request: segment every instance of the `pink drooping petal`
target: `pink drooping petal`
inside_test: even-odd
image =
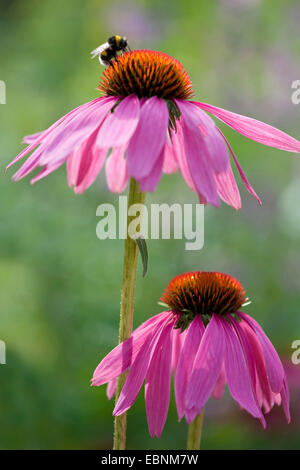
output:
[[[264,390],[266,394],[262,393],[263,401],[270,403],[270,398],[272,394],[267,380],[266,373],[264,366],[263,355],[262,350],[259,349],[259,344],[255,343],[255,339],[248,334],[246,334],[240,323],[233,318],[229,315],[228,317],[235,331],[239,341],[242,347],[248,370],[252,388],[252,391],[256,400],[257,405],[261,408],[261,401],[259,395],[257,392],[261,385],[264,386]],[[260,377],[263,383],[260,383]],[[261,374],[259,378],[258,373]]]
[[[82,142],[82,144],[77,147],[69,157],[72,162],[70,169],[71,174],[69,179],[75,187],[76,186],[80,185],[86,174],[91,164],[93,156],[93,150],[97,134],[97,130],[90,134],[87,139]]]
[[[185,410],[185,417],[188,424],[191,424],[199,413],[195,407],[193,407],[193,408]]]
[[[116,193],[122,193],[126,187],[128,180],[128,176],[126,160],[124,159],[124,155],[125,147],[118,147],[114,148],[110,156],[107,161],[106,166],[106,174],[107,184],[110,191]]]
[[[229,165],[229,157],[226,144],[220,135],[214,121],[209,116],[193,103],[181,100],[175,100],[176,103],[181,113],[186,126],[193,130],[195,126],[199,128],[202,137],[201,144],[205,149],[205,153],[212,166],[217,173],[226,171]]]
[[[166,142],[164,149],[163,164],[163,172],[166,174],[176,173],[178,167],[174,153],[173,149],[172,142]]]
[[[233,328],[229,325],[225,319],[220,318],[225,334],[225,352],[224,356],[226,376],[229,390],[232,396],[238,403],[241,407],[245,409],[253,416],[260,419],[265,428],[265,421],[262,412],[257,403],[253,393],[251,381],[248,366],[246,362],[243,350],[239,340]]]
[[[182,350],[186,335],[187,331],[181,332],[180,329],[174,328],[173,327],[172,334],[172,371],[176,372],[177,367],[180,355]]]
[[[229,164],[228,169],[223,172],[215,174],[215,178],[217,189],[218,194],[223,200],[223,201],[237,210],[241,208],[241,200],[239,191],[232,170]]]
[[[282,389],[283,380],[285,375],[283,367],[279,357],[274,347],[258,323],[252,318],[248,315],[238,311],[238,315],[244,319],[257,335],[263,351],[266,367],[269,383],[271,388],[274,393],[280,393]]]
[[[101,169],[105,160],[107,153],[107,149],[97,149],[95,145],[97,134],[97,129],[79,146],[76,148],[68,158],[67,163],[68,184],[75,187],[75,193],[83,193],[94,181]]]
[[[210,396],[215,386],[220,373],[223,360],[224,350],[224,332],[220,321],[217,315],[213,314],[212,318],[206,328],[196,355],[194,362],[192,374],[186,392],[185,407],[190,408],[195,407],[199,413]]]
[[[181,114],[183,119],[188,127],[192,129],[196,126],[200,126],[203,130],[203,134],[206,135],[213,134],[215,130],[215,123],[210,117],[191,101],[187,101],[176,99],[175,102]]]
[[[153,335],[153,331],[147,337],[143,343],[140,350],[131,366],[129,374],[126,380],[116,405],[113,412],[113,416],[118,416],[122,414],[128,410],[132,405],[136,399],[145,378],[149,363],[152,344]]]
[[[220,133],[223,137],[233,158],[239,173],[244,183],[246,188],[251,195],[255,198],[260,205],[262,205],[262,203],[259,197],[251,185],[242,169],[242,168],[237,159],[228,141],[222,132],[218,129]]]
[[[264,396],[262,392],[262,407],[264,411],[265,414],[269,413],[275,404],[277,404],[279,407],[281,403],[281,395],[279,394],[274,394],[272,391],[271,394],[272,396],[271,401],[267,400]]]
[[[209,112],[238,132],[253,140],[261,143],[265,145],[292,152],[300,152],[300,142],[292,137],[276,128],[255,119],[231,112],[227,110],[214,106],[205,103],[195,102],[195,105],[199,106],[202,109]]]
[[[275,393],[271,391],[267,374],[263,350],[259,340],[255,332],[246,321],[242,320],[239,324],[247,336],[248,341],[251,343],[252,353],[254,356],[256,366],[258,383],[257,386],[257,393],[261,400],[262,405],[266,414],[270,411],[275,403],[279,406],[282,402],[287,421],[290,422],[289,399],[289,392],[286,381],[286,377],[283,378],[281,393]]]
[[[291,419],[290,412],[290,400],[289,391],[287,383],[286,377],[284,377],[283,382],[283,387],[280,394],[282,399],[282,403],[285,415],[288,423],[290,423]]]
[[[274,394],[274,401],[276,404],[276,405],[280,406],[282,402],[281,396],[280,394],[276,394],[275,396]]]
[[[108,383],[106,390],[106,393],[108,400],[111,400],[111,397],[112,399],[116,392],[116,389],[117,381],[115,378]]]
[[[135,132],[129,143],[127,151],[127,158],[128,172],[130,176],[138,180],[142,179],[149,175],[158,159],[165,144],[169,115],[167,106],[163,100],[156,97],[151,97],[145,101],[141,108],[139,122]]]
[[[54,131],[57,132],[58,126],[63,127],[75,117],[88,107],[96,106],[100,103],[107,101],[107,97],[101,97],[96,99],[91,102],[86,103],[74,109],[66,115],[62,117],[47,129],[39,134],[36,139],[21,152],[17,155],[13,161],[6,167],[6,170],[15,163],[21,159],[30,152],[38,145],[47,138],[52,138]]]
[[[255,365],[257,377],[256,384],[254,384],[256,391],[257,399],[261,406],[262,403],[268,403],[271,408],[272,399],[272,393],[268,379],[267,374],[263,351],[258,338],[254,331],[248,324],[248,323],[243,320],[238,323],[239,327],[243,332],[245,337],[245,341],[248,342]]]
[[[198,193],[204,196],[207,202],[217,207],[219,206],[219,202],[214,175],[214,171],[207,154],[206,148],[203,142],[204,140],[199,129],[197,128],[192,129],[188,127],[183,122],[183,131],[186,157],[191,176]]]
[[[174,157],[177,163],[181,173],[186,183],[193,191],[197,191],[193,182],[188,165],[185,152],[184,140],[182,126],[183,121],[182,116],[177,124],[177,131],[176,133],[172,131],[172,138],[171,143]]]
[[[61,166],[63,162],[60,162],[53,165],[51,165],[44,167],[42,171],[35,176],[35,177],[31,179],[30,183],[33,184],[49,175],[50,174],[55,171]]]
[[[214,389],[212,393],[212,396],[216,399],[218,400],[223,396],[225,384],[226,384],[226,380],[225,367],[223,362],[222,364],[221,371],[219,375],[219,377],[217,381]]]
[[[161,151],[161,153],[151,171],[147,176],[143,178],[138,180],[139,182],[140,190],[144,192],[154,192],[160,180],[162,175],[163,163],[163,151]]]
[[[14,181],[18,181],[26,176],[39,166],[39,161],[43,150],[40,145],[32,154],[31,154],[12,177],[13,182]]]
[[[171,320],[169,315],[160,325],[160,327],[156,326],[147,337],[144,341],[142,346],[133,363],[130,368],[130,371],[121,392],[117,403],[113,412],[114,415],[118,416],[124,413],[131,407],[137,396],[147,373],[148,367],[155,352],[157,343],[163,330],[165,325]],[[171,360],[170,362],[170,368],[171,366]]]
[[[68,157],[66,166],[67,168],[67,174],[68,186],[71,187],[75,185],[77,178],[80,161],[81,151],[81,147],[83,146],[80,146],[72,152],[70,156]]]
[[[202,339],[205,329],[200,315],[198,315],[193,320],[187,331],[186,336],[178,362],[175,377],[175,394],[178,417],[180,421],[185,413],[185,404],[186,392],[193,369],[194,361]]]
[[[41,136],[45,131],[46,130],[33,134],[25,136],[22,141],[22,144],[31,144]]]
[[[107,155],[107,149],[98,149],[94,144],[93,150],[91,153],[89,160],[89,165],[82,177],[74,189],[75,193],[82,194],[95,180],[102,168]]]
[[[104,101],[98,102],[96,106],[94,105],[87,108],[83,111],[79,113],[67,124],[59,127],[52,138],[46,141],[42,141],[45,146],[45,150],[41,158],[40,163],[42,165],[46,165],[49,163],[56,163],[59,161],[64,161],[72,152],[79,145],[91,135],[101,124],[105,117],[117,100],[115,97],[109,97]]]
[[[140,105],[138,97],[134,95],[131,95],[124,98],[117,106],[112,113],[107,116],[100,129],[97,137],[96,146],[100,148],[120,147],[121,146],[126,145],[135,131],[139,121]]]
[[[162,312],[162,313],[150,318],[132,333],[131,337],[114,348],[100,363],[95,370],[92,379],[92,385],[99,386],[110,381],[125,372],[131,365],[139,352],[147,337],[152,334],[152,330],[156,328],[170,316],[169,312]]]
[[[155,438],[155,434],[159,438],[163,429],[167,416],[170,397],[170,387],[171,383],[172,334],[173,322],[166,325],[163,329],[152,356],[152,358],[147,371],[145,382],[145,401],[147,418],[150,436]]]

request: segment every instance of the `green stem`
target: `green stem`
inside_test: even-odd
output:
[[[188,430],[187,449],[188,450],[200,450],[200,444],[202,432],[203,420],[204,412],[204,408],[203,408],[200,413],[193,421],[189,426]]]
[[[135,285],[138,254],[138,246],[135,240],[128,236],[128,228],[131,220],[135,218],[127,215],[127,237],[125,240],[124,257],[122,286],[121,297],[120,322],[119,331],[119,343],[129,338],[132,332],[133,322],[134,296]],[[126,434],[127,416],[125,412],[121,415],[115,417],[114,426],[114,437],[113,450],[124,450],[126,447]],[[134,179],[130,179],[130,183],[128,204],[128,208],[135,203],[143,204],[145,200],[145,193],[140,192],[138,184]],[[124,373],[119,378],[117,382],[116,397],[116,403],[120,394],[128,373]]]

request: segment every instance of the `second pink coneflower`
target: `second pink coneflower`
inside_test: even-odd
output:
[[[276,351],[260,326],[253,318],[240,310],[247,301],[243,287],[236,279],[226,274],[215,272],[193,272],[183,274],[173,279],[167,287],[161,300],[169,309],[149,319],[133,332],[130,338],[116,347],[100,363],[93,374],[92,385],[98,386],[109,382],[108,397],[113,396],[115,379],[125,371],[129,373],[114,410],[114,415],[120,415],[128,410],[135,401],[144,381],[146,410],[150,435],[160,437],[168,412],[172,371],[174,372],[176,402],[179,419],[185,417],[188,423],[192,422],[201,411],[211,395],[215,398],[221,398],[226,383],[231,395],[240,406],[266,426],[264,414],[269,412],[274,405],[282,403],[287,420],[290,421],[289,404],[289,396],[284,369]]]
[[[71,111],[43,132],[26,137],[23,141],[29,144],[13,161],[9,166],[34,151],[12,178],[18,181],[39,167],[43,170],[32,179],[32,183],[50,174],[66,162],[69,186],[74,186],[76,193],[82,193],[93,183],[106,161],[106,176],[109,189],[114,192],[123,192],[130,177],[138,181],[141,191],[154,191],[163,173],[173,173],[179,168],[185,181],[199,196],[200,202],[219,206],[219,197],[237,210],[241,207],[240,195],[230,165],[230,154],[249,192],[260,202],[259,198],[249,183],[226,138],[206,112],[210,113],[246,137],[269,146],[292,152],[300,152],[300,142],[279,130],[259,121],[204,103],[192,101],[192,84],[188,75],[177,60],[161,52],[145,50],[138,50],[123,54],[106,69],[102,77],[99,88],[104,95]]]

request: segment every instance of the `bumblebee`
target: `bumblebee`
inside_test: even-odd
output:
[[[127,38],[117,35],[108,38],[107,42],[101,45],[97,48],[91,52],[93,58],[98,57],[101,64],[105,66],[112,65],[113,60],[117,60],[117,53],[122,51],[123,52],[131,49],[128,46]]]

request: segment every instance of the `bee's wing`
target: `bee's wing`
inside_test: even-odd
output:
[[[101,52],[108,48],[109,46],[108,42],[107,42],[103,44],[98,47],[92,51],[91,50],[92,59],[93,59],[98,56],[100,56]]]

